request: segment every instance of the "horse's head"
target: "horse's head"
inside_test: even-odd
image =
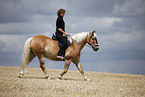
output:
[[[90,32],[88,37],[87,42],[93,49],[94,51],[98,51],[99,49],[99,47],[96,34],[95,35],[96,31],[95,30],[92,32]]]

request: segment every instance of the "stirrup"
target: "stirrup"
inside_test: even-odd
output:
[[[64,60],[64,57],[62,56],[57,56],[58,59],[60,59]]]

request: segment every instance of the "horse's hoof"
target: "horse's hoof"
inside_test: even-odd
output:
[[[17,76],[20,78],[21,78],[24,76],[22,75]]]
[[[45,79],[50,79],[48,80],[52,79],[48,76],[46,76]]]
[[[48,76],[48,80],[51,80],[50,76],[49,78]]]
[[[84,80],[89,82],[91,80],[89,79],[88,79],[85,75]]]
[[[88,82],[90,82],[90,79],[87,79]]]
[[[57,80],[61,80],[63,78],[57,78]]]
[[[58,76],[58,80],[61,80],[61,76]]]
[[[89,79],[84,79],[84,80],[89,82],[91,80]]]

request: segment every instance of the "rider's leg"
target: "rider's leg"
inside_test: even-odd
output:
[[[67,41],[67,37],[64,36],[58,33],[55,35],[57,35],[57,39],[62,43],[62,49],[61,47],[57,55],[60,56],[64,55],[65,48]]]

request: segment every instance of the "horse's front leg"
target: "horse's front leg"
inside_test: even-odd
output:
[[[68,70],[71,60],[65,60],[65,63],[64,70],[58,77],[60,80],[62,77]]]
[[[86,81],[90,81],[90,79],[89,79],[84,75],[84,71],[83,70],[79,59],[74,60],[72,61],[76,66],[82,75],[84,80]]]

